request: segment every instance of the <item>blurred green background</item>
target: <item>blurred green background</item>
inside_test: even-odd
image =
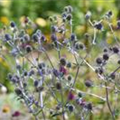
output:
[[[99,19],[101,15],[103,15],[106,11],[111,10],[112,10],[114,14],[114,18],[120,18],[120,4],[119,0],[81,0],[59,0],[61,1],[53,0],[26,0],[28,1],[20,0],[1,0],[0,3],[0,14],[1,22],[8,24],[10,20],[14,20],[19,23],[20,19],[25,16],[28,16],[37,23],[39,27],[46,27],[46,24],[42,26],[39,22],[39,20],[38,18],[41,18],[46,21],[49,17],[50,16],[54,14],[60,14],[65,6],[70,5],[74,8],[73,19],[74,17],[73,25],[76,26],[76,27],[85,22],[84,19],[84,15],[87,11],[87,10],[91,11],[93,15],[92,18],[95,19]],[[37,20],[37,18],[38,19],[38,23]],[[41,23],[42,21],[42,20],[40,21]]]

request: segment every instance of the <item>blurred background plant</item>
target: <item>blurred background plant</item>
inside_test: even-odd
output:
[[[33,27],[28,27],[27,29],[29,34],[32,34],[39,27],[48,38],[49,40],[50,36],[50,24],[49,17],[55,15],[59,16],[61,12],[65,6],[70,5],[74,8],[73,17],[73,30],[77,35],[79,40],[84,42],[87,47],[89,48],[89,40],[85,40],[84,34],[88,32],[92,35],[93,33],[93,29],[89,27],[89,25],[85,19],[85,15],[87,11],[91,11],[92,15],[92,20],[99,20],[106,12],[107,11],[111,10],[114,14],[112,18],[113,28],[115,31],[115,33],[118,37],[119,39],[120,35],[119,34],[120,30],[117,30],[115,26],[116,26],[116,22],[120,17],[120,1],[118,0],[108,0],[106,1],[102,0],[98,1],[94,0],[63,0],[59,1],[55,0],[26,0],[28,1],[22,0],[0,0],[0,28],[8,26],[10,24],[11,20],[16,22],[16,23],[19,27],[25,19],[27,17],[29,17],[34,24]],[[98,45],[94,50],[93,56],[96,57],[98,53],[102,51],[101,49],[107,42],[109,45],[113,45],[115,41],[114,40],[112,34],[108,30],[107,26],[101,34],[98,33],[99,38],[98,36],[97,40],[99,44]],[[13,90],[13,86],[6,80],[6,76],[11,70],[11,66],[8,65],[2,57],[0,57],[0,80],[7,88],[10,95],[12,90]],[[108,114],[103,114],[102,112],[103,108],[104,110],[105,112],[106,108],[104,109],[104,103],[104,102],[99,101],[96,99],[92,98],[91,102],[94,102],[99,105],[98,109],[101,109],[101,113],[100,111],[97,116],[92,117],[94,116],[91,115],[91,120],[101,120],[110,119]],[[91,72],[87,68],[86,74],[86,78],[88,78],[92,76],[93,75],[88,72]],[[8,56],[9,63],[13,64],[12,63],[12,60],[10,56]],[[93,59],[91,58],[87,61],[92,61]],[[92,88],[94,89],[92,90],[96,92],[96,88]],[[118,109],[117,113],[119,117],[119,110]],[[9,99],[14,99],[14,97],[9,98],[8,96]],[[111,97],[111,101],[114,101],[113,97],[112,99]],[[81,89],[86,89],[84,88],[80,86]],[[101,104],[103,105],[101,108]],[[120,119],[118,116],[118,120]],[[1,103],[0,108],[2,105]]]
[[[28,0],[27,2],[22,0],[0,0],[0,27],[6,26],[9,25],[11,20],[15,21],[18,24],[16,25],[21,25],[21,23],[27,16],[36,24],[31,28],[27,28],[29,34],[31,34],[36,28],[40,28],[43,32],[48,38],[50,37],[49,35],[50,31],[49,26],[50,26],[49,17],[54,14],[55,15],[59,15],[60,13],[66,5],[70,5],[74,8],[73,19],[74,17],[73,24],[73,29],[77,35],[80,40],[84,40],[85,38],[83,37],[86,32],[90,31],[91,34],[93,32],[91,28],[88,28],[88,24],[84,18],[84,16],[87,11],[91,11],[92,13],[92,19],[99,20],[102,15],[105,14],[106,11],[111,10],[114,14],[112,20],[113,25],[116,25],[116,20],[120,18],[120,4],[119,0],[108,0],[106,1],[102,0],[98,1],[94,0],[80,0],[82,1],[74,0],[67,0],[60,2],[62,1],[48,0]],[[105,30],[105,32],[104,30],[100,36],[99,35],[98,41],[105,40],[110,44],[112,44],[114,41],[111,34]],[[1,64],[4,63],[1,57]],[[115,33],[119,36],[119,31]],[[106,36],[105,36],[107,33],[107,39]],[[0,80],[3,81],[4,81],[4,79]],[[6,67],[7,70],[6,73],[8,70]]]

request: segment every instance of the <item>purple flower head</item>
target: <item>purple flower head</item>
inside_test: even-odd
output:
[[[13,48],[11,52],[11,53],[15,58],[17,56],[19,52],[17,48]]]
[[[113,51],[116,55],[119,51],[119,48],[115,46],[115,47],[112,48]]]
[[[68,62],[66,66],[67,68],[71,68],[72,66],[71,62]]]
[[[87,103],[85,106],[88,110],[92,110],[92,104],[91,103]]]
[[[107,61],[109,59],[109,55],[107,54],[103,54],[103,59]]]
[[[16,95],[21,96],[23,94],[21,89],[20,88],[16,88],[15,91]]]
[[[70,37],[71,41],[75,41],[76,40],[76,36],[73,32],[71,35],[71,39]]]
[[[13,78],[9,79],[14,83],[18,83],[20,79],[19,76],[15,75],[11,77]]]
[[[44,35],[41,36],[41,41],[45,41],[46,39]]]
[[[63,56],[61,59],[60,57],[60,64],[63,66],[67,65],[66,64],[66,60]]]
[[[31,52],[32,51],[32,47],[30,45],[26,45],[25,48],[27,53]]]
[[[28,73],[28,76],[30,76],[34,75],[35,71],[34,70],[30,70]]]
[[[37,80],[34,81],[34,86],[37,87],[39,83],[39,81]]]
[[[92,87],[93,85],[93,81],[89,80],[86,80],[85,83],[86,87]]]
[[[59,75],[59,71],[57,69],[53,69],[53,73],[57,78]]]
[[[62,14],[62,18],[66,18],[67,16],[66,12],[65,12]]]
[[[41,36],[41,30],[38,29],[36,32],[36,36],[37,34],[40,38]]]
[[[13,29],[16,25],[15,22],[12,21],[10,24],[10,25]]]
[[[54,33],[58,31],[58,27],[56,26],[51,26],[51,30],[53,34]]]
[[[25,41],[30,41],[30,36],[27,34],[25,34],[24,37]]]
[[[68,5],[70,6],[66,6],[64,9],[65,12],[69,13],[73,12],[73,10],[72,6]]]
[[[68,14],[66,18],[69,22],[72,18],[72,15],[70,14]]]
[[[35,105],[38,106],[39,104],[39,102],[37,101],[35,101]]]
[[[113,13],[110,9],[106,14],[105,14],[107,19],[110,19],[112,17]]]
[[[60,67],[59,71],[65,75],[67,74],[67,69],[65,67],[61,66]]]
[[[120,20],[118,20],[117,23],[117,28],[120,29]]]
[[[116,76],[115,73],[111,73],[113,74],[110,74],[110,78],[113,79],[115,79]]]
[[[73,112],[74,108],[74,106],[73,105],[69,105],[68,108],[70,112]]]
[[[12,39],[12,36],[9,34],[5,34],[5,41],[8,41]]]
[[[40,37],[36,34],[33,34],[32,38],[34,42],[38,42],[39,38]]]
[[[75,97],[73,93],[71,92],[69,92],[68,96],[68,100],[73,100]]]
[[[85,16],[86,21],[87,20],[90,19],[91,15],[91,13],[92,12],[88,11]]]
[[[41,76],[43,76],[43,74],[42,70],[38,69],[38,74]]]
[[[96,61],[97,64],[101,64],[102,63],[102,59],[101,58],[97,58]]]
[[[12,115],[12,117],[18,117],[22,114],[18,111],[15,111]]]
[[[81,106],[85,106],[86,105],[86,101],[83,99],[81,99],[79,103]]]
[[[25,17],[24,22],[26,25],[29,21],[29,18],[27,17]]]
[[[53,42],[57,41],[57,36],[54,34],[51,35],[51,39]]]
[[[99,22],[95,24],[94,27],[99,30],[102,30],[103,28],[102,24],[100,23],[102,22]]]

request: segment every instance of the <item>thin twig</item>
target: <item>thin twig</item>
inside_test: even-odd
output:
[[[112,116],[112,119],[115,120],[115,117],[110,104],[109,99],[109,94],[107,86],[107,85],[106,81],[105,83],[106,89],[105,87],[106,95],[106,100],[108,108]]]

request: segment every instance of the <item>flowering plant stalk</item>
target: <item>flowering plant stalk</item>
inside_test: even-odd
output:
[[[36,120],[41,119],[45,120],[49,118],[51,119],[56,118],[60,116],[63,120],[71,119],[72,115],[76,120],[80,119],[83,120],[87,119],[90,113],[94,115],[94,105],[88,100],[83,97],[87,95],[98,98],[102,101],[106,102],[109,110],[111,114],[113,120],[115,120],[115,114],[112,106],[109,99],[110,91],[114,91],[115,93],[119,93],[118,74],[120,67],[119,65],[115,70],[109,71],[106,66],[109,64],[110,59],[115,55],[119,56],[119,41],[114,32],[111,21],[112,14],[111,10],[107,12],[100,21],[92,22],[91,19],[91,13],[89,12],[86,13],[85,18],[88,22],[93,30],[93,35],[91,40],[89,33],[85,33],[85,37],[90,38],[90,49],[89,53],[85,44],[79,40],[73,30],[73,19],[72,12],[74,12],[72,6],[66,6],[63,12],[60,17],[56,16],[50,17],[51,27],[50,39],[51,43],[50,45],[57,54],[55,57],[57,58],[57,62],[52,59],[52,55],[49,55],[49,52],[46,47],[47,39],[40,29],[36,30],[32,35],[29,35],[26,30],[28,26],[32,26],[32,21],[26,17],[24,21],[24,27],[20,28],[12,21],[9,27],[3,28],[1,34],[0,38],[3,46],[7,46],[10,54],[14,59],[15,65],[13,65],[15,69],[14,71],[8,74],[8,78],[11,83],[15,85],[15,92],[19,100],[23,101],[27,108],[30,113],[34,116]],[[90,55],[93,49],[97,44],[97,32],[104,32],[103,21],[108,25],[117,45],[111,47],[107,46],[103,51],[102,55],[99,55],[94,61],[96,62],[93,64],[88,62],[87,59]],[[95,87],[100,87],[101,89],[105,89],[105,96],[103,97],[88,91],[87,92],[80,89],[77,85],[81,83],[82,77],[81,71],[86,67],[90,69],[96,76],[100,81],[100,85],[96,85],[93,80],[89,79],[84,80],[85,87],[89,89]],[[117,24],[118,30],[120,27],[120,21],[118,21]],[[63,55],[62,50],[65,50],[67,54]],[[71,59],[67,58],[67,55],[70,55]],[[3,55],[6,61],[8,59]],[[118,64],[120,65],[120,60],[118,60]],[[44,59],[40,56],[44,56],[45,60]]]

